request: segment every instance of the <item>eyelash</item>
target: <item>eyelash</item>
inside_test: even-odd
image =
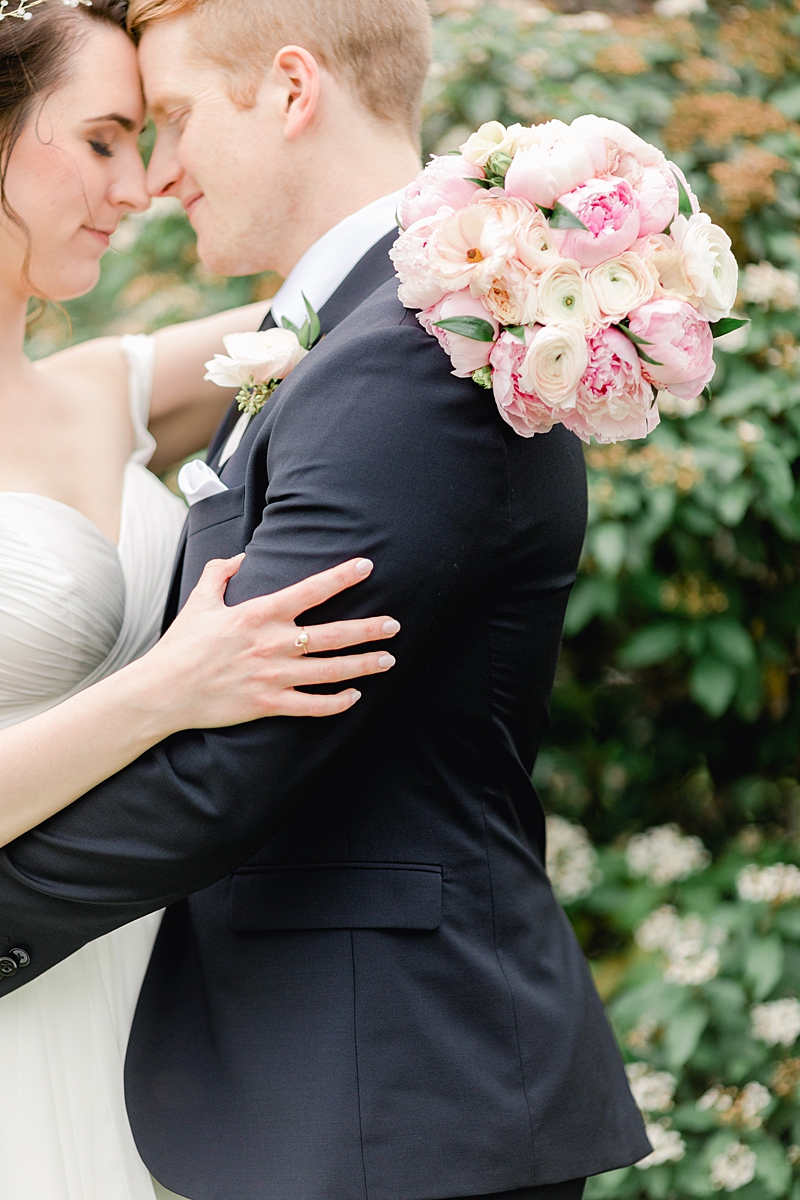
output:
[[[104,158],[113,158],[113,153],[108,144],[99,141],[91,140],[88,143],[95,153]]]

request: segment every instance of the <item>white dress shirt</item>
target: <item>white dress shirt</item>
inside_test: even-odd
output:
[[[300,327],[308,317],[302,296],[307,298],[315,311],[319,312],[367,252],[397,226],[396,214],[403,194],[402,190],[379,199],[350,215],[329,230],[310,247],[291,271],[273,300],[271,311],[277,326],[281,328],[283,316]],[[244,413],[231,433],[220,457],[219,470],[223,467],[239,446],[251,418]]]

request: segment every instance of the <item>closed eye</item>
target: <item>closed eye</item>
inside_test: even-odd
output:
[[[100,141],[90,139],[89,144],[93,151],[100,156],[105,158],[109,158],[113,157],[113,153],[109,145]]]

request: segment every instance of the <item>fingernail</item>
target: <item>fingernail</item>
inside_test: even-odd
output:
[[[393,635],[399,632],[401,628],[400,623],[393,619],[386,621],[382,627],[382,632],[387,635]]]
[[[361,559],[356,564],[356,569],[359,574],[366,576],[370,574],[374,567],[374,563],[368,559]]]
[[[379,667],[383,670],[387,670],[395,665],[396,659],[390,654],[384,653],[379,657],[378,662]]]
[[[357,703],[362,697],[362,693],[356,690],[351,691],[351,698],[352,704]]]

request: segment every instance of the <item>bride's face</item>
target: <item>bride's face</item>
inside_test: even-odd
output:
[[[5,191],[8,204],[26,226],[23,232],[6,214],[0,214],[0,282],[52,299],[64,300],[88,293],[98,281],[100,261],[123,215],[150,206],[138,144],[145,113],[135,48],[122,31],[86,21],[88,27],[69,63],[69,76],[62,86],[36,103],[9,160]]]

